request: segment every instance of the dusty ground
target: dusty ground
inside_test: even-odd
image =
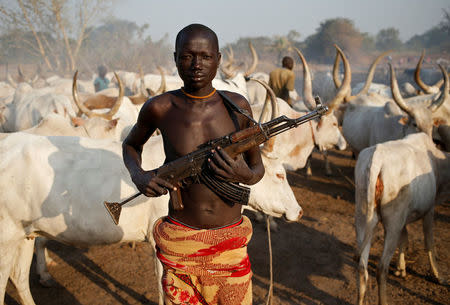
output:
[[[332,152],[330,156],[333,163],[334,174],[331,178],[323,175],[321,156],[314,153],[313,166],[314,178],[306,179],[304,171],[290,172],[288,178],[305,213],[301,223],[288,223],[278,220],[279,232],[272,232],[274,291],[274,304],[354,304],[356,299],[356,264],[353,258],[355,239],[353,220],[354,211],[353,170],[354,162],[346,152]],[[133,251],[128,244],[78,249],[51,242],[49,247],[50,255],[58,265],[50,267],[50,271],[59,285],[55,288],[43,288],[38,284],[33,262],[31,276],[31,290],[37,305],[157,304],[157,298],[151,250],[147,243],[139,243]],[[388,281],[388,296],[392,304],[449,304],[449,288],[438,284],[432,279],[423,245],[422,224],[418,222],[408,226],[410,235],[407,256],[407,279],[396,278],[392,273],[393,259]],[[254,221],[254,236],[249,246],[249,251],[254,273],[253,284],[254,304],[265,304],[269,285],[269,254],[265,224]],[[442,273],[448,278],[450,262],[450,203],[437,207],[435,217],[435,238],[439,265]],[[382,229],[380,225],[373,241],[369,265],[370,281],[368,296],[369,304],[377,304],[375,269],[382,250],[383,240]],[[11,305],[19,304],[14,287],[9,283],[4,304]],[[251,219],[255,220],[254,215],[247,213]]]

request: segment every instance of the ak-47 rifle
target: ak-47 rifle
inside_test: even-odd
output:
[[[233,158],[253,147],[258,146],[274,136],[321,116],[328,111],[328,107],[322,105],[317,95],[316,100],[317,105],[316,109],[299,118],[291,119],[284,115],[276,118],[263,124],[259,123],[247,128],[207,142],[199,146],[198,149],[184,156],[163,165],[156,170],[156,176],[165,180],[174,185],[180,186],[185,179],[199,176],[205,171],[206,161],[211,155],[211,151],[219,146],[229,155]],[[139,192],[119,203],[115,202],[104,202],[105,206],[115,223],[118,224],[121,211],[123,205],[142,194],[143,193]],[[183,210],[183,205],[181,199],[181,195],[178,186],[177,191],[170,191],[170,199],[173,209],[178,210]]]

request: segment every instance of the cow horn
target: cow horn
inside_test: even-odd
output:
[[[230,79],[236,76],[236,72],[235,69],[232,68],[224,65],[222,64],[220,67],[220,68],[226,79]]]
[[[312,92],[312,80],[310,71],[307,63],[303,55],[299,49],[295,47],[294,48],[300,58],[301,61],[303,65],[303,98],[306,106],[309,110],[313,110],[314,109],[316,105]]]
[[[358,97],[359,96],[367,93],[373,80],[377,64],[381,61],[380,60],[392,52],[392,50],[388,50],[379,55],[370,66],[367,78],[363,88],[362,88],[360,92],[353,96],[350,96],[346,97],[346,101],[350,101]]]
[[[425,50],[423,50],[418,62],[416,68],[414,75],[414,79],[417,84],[426,94],[430,94],[435,93],[438,91],[438,87],[434,86],[430,86],[426,84],[421,80],[420,73],[423,61],[425,54]]]
[[[128,96],[128,97],[133,104],[136,105],[140,105],[144,103],[148,98],[150,94],[144,94],[144,92],[149,93],[149,90],[146,90],[144,80],[144,75],[142,67],[139,67],[139,74],[140,78],[139,89],[140,87],[139,92],[132,96]]]
[[[9,83],[10,83],[12,87],[17,88],[18,85],[17,84],[13,79],[9,73],[7,75],[7,79]]]
[[[336,51],[336,55],[335,60],[333,66],[333,71],[332,76],[333,74],[333,79],[335,86],[336,89],[338,89],[341,85],[342,84],[340,79],[339,76],[339,68],[340,58],[339,53],[340,52]]]
[[[145,95],[144,92],[147,92],[145,89],[144,74],[143,71],[142,66],[139,66],[140,85],[140,94],[138,95],[143,96]]]
[[[406,103],[401,95],[396,77],[395,71],[391,63],[388,63],[390,69],[391,79],[391,89],[393,97],[394,100],[399,107],[410,116],[414,117],[413,113],[412,113],[410,108]]]
[[[227,51],[226,49],[225,51],[228,58],[228,61],[225,63],[223,64],[227,67],[231,67],[234,61],[234,57],[233,50],[231,46],[231,44],[228,49],[230,50]]]
[[[113,116],[117,113],[122,103],[124,95],[124,90],[123,85],[119,77],[115,71],[114,73],[115,77],[117,80],[119,88],[119,96],[118,96],[114,105],[109,112],[105,113],[104,116],[106,119],[111,120]]]
[[[163,93],[167,91],[166,84],[166,80],[164,70],[161,66],[158,66],[157,68],[159,71],[161,75],[161,83],[159,88],[156,92],[155,95],[158,95]]]
[[[244,74],[245,77],[249,77],[251,74],[255,72],[257,64],[258,64],[258,57],[256,51],[253,46],[250,40],[248,44],[252,54],[253,60],[251,67],[247,70]]]
[[[255,78],[251,78],[251,80],[253,80],[259,83],[264,87],[265,87],[268,93],[272,105],[272,109],[271,120],[279,116],[279,111],[278,106],[277,99],[275,94],[268,84],[263,81],[260,80]],[[273,149],[275,141],[275,137],[273,137],[266,141],[263,146],[262,151],[268,153],[273,151]],[[267,106],[267,98],[266,101],[263,107],[263,109],[261,113],[259,121],[261,122],[263,116],[265,112],[265,110]]]
[[[433,112],[434,112],[447,101],[449,100],[450,93],[449,95],[449,93],[450,87],[448,74],[445,68],[440,64],[439,63],[439,68],[440,68],[443,75],[444,83],[444,87],[440,94],[439,98],[434,101],[429,107],[429,109]]]
[[[21,67],[20,63],[17,67],[18,71],[18,82],[25,82],[26,80],[21,68]]]
[[[344,67],[344,78],[342,83],[338,91],[333,99],[328,103],[329,107],[328,113],[332,112],[335,109],[339,106],[339,104],[343,102],[345,97],[349,94],[348,93],[351,89],[351,68],[349,63],[345,55],[339,47],[335,44],[334,46],[341,57],[343,61]]]
[[[78,94],[77,85],[77,79],[78,69],[75,73],[73,78],[72,93],[73,98],[80,111],[87,115],[89,117],[101,117],[110,121],[115,114],[116,114],[120,107],[123,99],[124,93],[123,85],[119,77],[115,71],[114,74],[118,82],[119,88],[119,95],[116,100],[116,101],[110,110],[106,113],[97,113],[90,110],[83,104],[85,103],[80,102]]]

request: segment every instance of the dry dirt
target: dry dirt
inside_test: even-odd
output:
[[[313,153],[313,167],[314,177],[307,179],[303,170],[288,173],[288,177],[297,198],[304,210],[304,218],[298,223],[287,223],[278,219],[279,231],[271,233],[273,253],[274,304],[354,304],[356,300],[356,264],[354,260],[355,236],[353,223],[354,207],[353,169],[355,163],[349,151],[340,152],[332,151],[329,156],[333,164],[334,176],[326,177],[323,172],[322,156]],[[43,288],[38,282],[33,261],[30,280],[31,291],[37,305],[157,304],[156,280],[153,272],[152,251],[148,243],[138,243],[134,250],[127,244],[121,244],[83,249],[72,248],[52,241],[49,245],[49,253],[56,263],[49,268],[57,283],[56,288]],[[422,223],[420,221],[409,225],[409,247],[407,253],[407,279],[396,278],[393,273],[394,257],[388,279],[388,297],[391,304],[449,304],[449,287],[438,284],[432,279],[423,245]],[[254,226],[254,236],[248,248],[254,273],[253,282],[254,304],[265,304],[269,286],[269,253],[265,223],[257,223],[253,214],[245,213],[252,219]],[[450,202],[436,208],[434,233],[440,271],[448,279],[450,260]],[[376,266],[383,247],[383,232],[380,224],[373,240],[369,264],[370,282],[367,296],[368,304],[377,304],[377,289],[375,277]],[[9,282],[5,301],[7,305],[19,304],[14,286]]]

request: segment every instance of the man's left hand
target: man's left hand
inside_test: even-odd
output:
[[[208,160],[210,169],[218,176],[222,179],[226,181],[233,182],[238,182],[246,184],[252,179],[253,175],[253,171],[249,167],[242,156],[243,155],[239,155],[235,160],[228,155],[224,150],[219,147],[212,151],[212,156]]]

